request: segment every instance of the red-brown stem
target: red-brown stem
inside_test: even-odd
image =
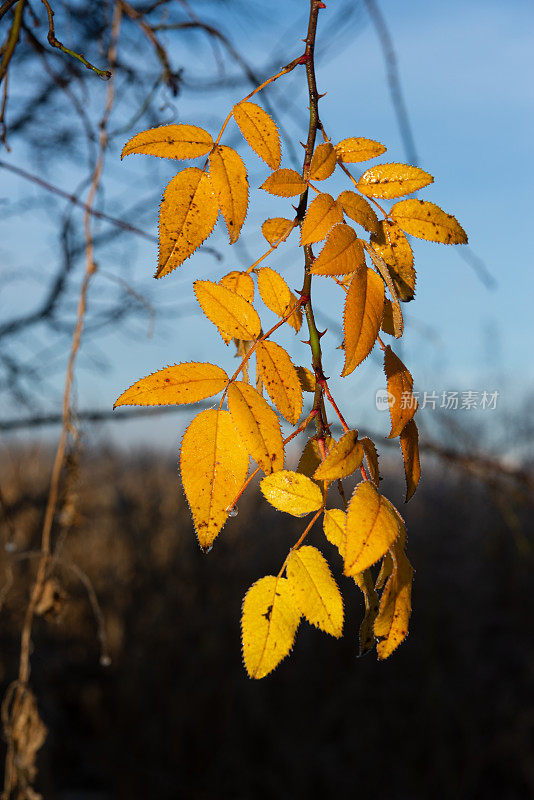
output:
[[[285,568],[288,559],[291,553],[301,545],[307,536],[309,532],[319,517],[324,511],[324,507],[323,507],[317,511],[295,544],[291,548],[287,556],[282,565],[277,577],[281,576]]]

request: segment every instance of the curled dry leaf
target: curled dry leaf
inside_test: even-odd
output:
[[[384,369],[387,379],[388,401],[389,409],[392,425],[388,438],[395,438],[400,434],[405,426],[413,417],[417,410],[418,405],[413,393],[413,380],[411,374],[403,363],[387,344],[384,354]]]

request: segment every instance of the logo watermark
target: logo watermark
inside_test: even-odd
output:
[[[498,401],[500,395],[499,391],[476,391],[472,390],[462,391],[433,391],[426,391],[402,392],[400,399],[400,405],[401,409],[413,408],[418,404],[419,408],[468,411],[477,410],[489,411],[496,410]],[[398,401],[393,394],[385,389],[378,389],[375,394],[375,402],[377,410],[386,411]]]

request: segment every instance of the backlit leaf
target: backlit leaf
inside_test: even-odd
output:
[[[416,199],[410,199],[397,202],[390,211],[391,216],[405,232],[422,239],[445,244],[466,244],[468,240],[466,233],[454,216],[446,213],[440,207],[433,203]]]
[[[389,220],[379,221],[379,232],[371,236],[371,245],[374,250],[387,264],[395,288],[395,292],[401,301],[407,302],[413,299],[415,291],[416,275],[413,265],[413,254],[409,242],[396,223]]]
[[[336,152],[330,142],[324,142],[316,147],[311,162],[309,176],[309,180],[324,180],[331,176],[336,166]]]
[[[193,403],[216,394],[224,389],[228,380],[226,372],[220,367],[209,363],[190,362],[166,367],[139,380],[122,393],[116,401],[114,407],[126,405],[148,406]]]
[[[360,441],[364,449],[365,457],[371,480],[375,485],[378,488],[380,480],[378,454],[375,446],[372,440],[368,437],[363,437]]]
[[[338,159],[343,162],[350,163],[357,163],[372,159],[382,154],[386,151],[386,147],[376,141],[364,138],[350,137],[339,142],[335,148]]]
[[[337,585],[323,556],[317,548],[310,546],[303,546],[290,553],[286,566],[288,581],[296,603],[304,616],[311,624],[335,637],[341,637],[343,626],[343,601]]]
[[[390,299],[385,300],[384,308],[383,317],[381,325],[382,330],[390,335],[395,336],[395,329],[393,315],[393,305]]]
[[[243,135],[250,146],[267,165],[273,169],[280,167],[281,157],[280,139],[277,126],[267,112],[256,104],[246,101],[233,106],[233,116]]]
[[[345,575],[355,575],[369,567],[385,555],[399,534],[399,525],[396,515],[391,509],[391,504],[385,502],[386,498],[380,495],[372,483],[368,481],[364,481],[356,486],[347,510],[345,564],[344,571]]]
[[[323,489],[323,482],[316,481],[313,477],[322,460],[321,454],[318,442],[315,437],[311,437],[307,442],[301,454],[297,468],[297,472],[301,473],[313,479],[320,489]],[[334,440],[328,434],[325,438],[325,445],[327,450],[333,444]]]
[[[365,610],[364,617],[360,626],[359,635],[360,646],[359,655],[362,656],[371,650],[374,644],[374,624],[379,611],[379,598],[373,582],[371,571],[368,569],[354,576],[354,579],[364,596]]]
[[[252,303],[254,296],[254,282],[251,275],[249,273],[241,271],[231,271],[221,278],[219,282],[220,285],[239,295],[250,303]]]
[[[184,124],[175,124],[153,128],[139,133],[126,143],[121,154],[121,159],[130,154],[145,154],[172,159],[191,159],[208,153],[213,145],[213,140],[210,134],[200,127]]]
[[[394,334],[397,338],[402,337],[404,326],[404,322],[396,287],[393,280],[390,269],[384,260],[372,246],[364,241],[364,247],[374,265],[384,281],[391,295],[392,319]]]
[[[413,576],[413,568],[402,550],[394,548],[394,555],[395,565],[382,594],[379,613],[374,623],[374,633],[378,640],[377,649],[378,658],[383,661],[399,646],[406,637],[408,632],[408,625],[411,612],[411,592]]]
[[[297,372],[288,354],[280,345],[270,341],[264,341],[259,344],[256,350],[258,371],[269,396],[276,407],[289,423],[296,424],[302,411],[302,390]]]
[[[430,174],[417,167],[399,163],[392,163],[378,165],[367,170],[358,181],[357,188],[363,195],[386,199],[399,197],[416,191],[432,183],[434,179]]]
[[[354,370],[370,353],[378,336],[383,315],[383,308],[385,292],[383,280],[372,270],[365,266],[354,274],[346,297],[344,311],[344,339],[345,363],[341,375],[346,376],[351,374]]]
[[[239,237],[240,231],[246,216],[248,204],[248,182],[246,168],[241,158],[235,150],[229,147],[218,145],[209,156],[210,166],[210,175],[213,189],[217,198],[222,213],[226,223],[229,236],[230,244],[235,243]]]
[[[405,426],[413,417],[416,412],[418,405],[413,395],[413,380],[409,371],[388,345],[384,354],[384,369],[387,379],[388,401],[389,409],[392,425],[388,438],[394,438],[399,435]]]
[[[303,193],[307,185],[300,175],[295,170],[283,168],[273,172],[260,187],[271,194],[279,196],[288,197],[299,195]]]
[[[343,210],[346,215],[370,232],[375,234],[378,230],[378,218],[375,211],[366,199],[347,189],[338,196],[337,201],[341,205]]]
[[[311,244],[323,240],[327,235],[333,226],[343,221],[343,213],[341,207],[329,194],[321,193],[314,198],[307,211],[301,229],[301,245]]]
[[[242,633],[243,657],[246,669],[251,678],[260,679],[273,670],[290,652],[300,620],[301,614],[295,603],[286,578],[266,576],[255,583],[249,590],[244,599],[242,613]]]
[[[344,559],[345,549],[345,538],[346,512],[339,509],[329,509],[324,512],[323,528],[325,536],[329,542],[337,548],[342,558]]]
[[[204,313],[219,330],[223,336],[246,340],[252,340],[259,337],[261,326],[260,319],[252,304],[239,295],[224,286],[206,280],[204,281],[196,280],[194,284],[194,291],[197,299]]]
[[[262,479],[260,486],[263,494],[269,503],[279,510],[290,514],[296,517],[301,517],[321,508],[323,501],[322,493],[318,486],[308,477],[300,473],[287,470],[281,470],[273,473]]]
[[[331,481],[344,478],[353,473],[361,464],[363,459],[364,453],[363,447],[358,440],[358,435],[357,431],[348,431],[343,435],[339,441],[334,443],[329,452],[325,460],[320,464],[313,477],[317,480],[326,480]]]
[[[200,545],[205,550],[209,549],[228,517],[227,509],[234,499],[248,475],[249,456],[236,431],[230,415],[227,411],[210,409],[201,412],[196,416],[185,431],[182,442],[180,464],[183,487],[191,510],[195,527]]]
[[[296,368],[302,390],[308,392],[315,392],[316,381],[315,376],[309,369],[305,367],[297,366]]]
[[[293,229],[294,225],[293,221],[285,218],[271,218],[264,221],[262,225],[262,231],[263,235],[270,245],[273,246],[286,239]]]
[[[266,474],[283,467],[284,453],[280,424],[275,412],[253,387],[246,383],[239,381],[234,381],[228,389],[228,407],[235,426],[248,452]]]
[[[412,418],[404,427],[400,435],[400,441],[404,464],[407,489],[406,498],[407,503],[413,495],[416,489],[420,479],[421,472],[419,456],[418,435],[418,430],[416,424]]]
[[[314,262],[311,269],[312,274],[321,275],[344,275],[355,271],[364,266],[365,262],[362,242],[358,238],[352,227],[342,223],[332,228],[321,252]]]
[[[209,175],[198,168],[192,167],[183,170],[170,181],[164,193],[160,209],[159,226],[159,256],[156,277],[160,278],[168,274],[187,259],[205,240],[211,233],[215,225],[219,211],[217,200],[213,192]]]
[[[257,270],[258,289],[263,301],[267,307],[281,318],[285,317],[289,310],[296,305],[297,299],[290,290],[284,278],[276,271],[268,267],[264,267]],[[300,330],[302,322],[302,311],[298,308],[287,321],[296,331]]]

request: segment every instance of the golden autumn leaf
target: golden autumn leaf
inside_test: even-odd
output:
[[[342,558],[344,559],[345,551],[345,539],[346,513],[339,509],[329,509],[324,512],[323,529],[326,539],[337,548]]]
[[[209,549],[228,517],[228,509],[248,475],[249,456],[235,428],[230,415],[227,411],[210,409],[201,412],[195,417],[186,430],[183,436],[180,459],[180,466],[183,486],[191,511],[200,546],[205,550]]]
[[[266,474],[282,468],[284,460],[284,449],[280,424],[276,414],[262,396],[249,384],[239,381],[235,381],[228,388],[228,407],[236,429],[240,436],[249,454],[258,464]]]
[[[317,480],[326,480],[331,481],[344,478],[353,473],[361,464],[363,459],[364,453],[363,447],[358,440],[358,431],[348,431],[343,435],[339,441],[334,443],[330,449],[326,458],[320,465],[315,472],[313,477]]]
[[[468,240],[467,235],[454,216],[447,213],[434,203],[417,199],[409,199],[395,203],[390,212],[391,216],[405,232],[422,239],[445,244],[466,244]]]
[[[285,317],[289,310],[296,305],[297,299],[290,290],[284,278],[276,271],[268,267],[264,267],[257,270],[258,289],[262,299],[267,307],[281,318]],[[287,321],[296,331],[300,330],[302,322],[302,311],[298,308]]]
[[[383,319],[382,317],[381,329],[386,333],[390,335],[395,336],[395,327],[393,315],[393,305],[390,299],[386,299],[384,304]]]
[[[158,267],[155,277],[160,278],[168,274],[187,259],[205,240],[211,233],[215,225],[219,211],[209,175],[198,168],[192,167],[183,170],[170,181],[164,193],[160,209],[159,226],[159,250]]]
[[[343,626],[343,601],[337,585],[323,556],[317,548],[305,545],[291,552],[287,561],[286,570],[290,589],[297,605],[304,616],[312,625],[335,637],[341,637]]]
[[[344,340],[345,362],[341,375],[346,376],[352,373],[357,366],[369,355],[378,336],[383,315],[383,309],[385,292],[383,280],[372,270],[365,266],[354,274],[346,296],[344,311]]]
[[[252,340],[259,337],[261,328],[260,319],[252,304],[239,295],[222,285],[206,280],[198,280],[193,283],[195,295],[205,315],[219,330],[223,336],[245,340]]]
[[[419,456],[418,435],[418,430],[416,424],[412,418],[405,426],[400,435],[400,441],[404,464],[407,490],[406,495],[406,502],[408,502],[413,495],[416,489],[420,479],[421,472]]]
[[[406,637],[408,632],[408,625],[411,612],[411,591],[413,576],[413,569],[408,559],[402,550],[394,547],[394,569],[386,584],[381,599],[379,613],[374,624],[374,634],[378,640],[377,651],[379,660],[385,660],[399,646]]]
[[[374,265],[384,281],[391,295],[391,304],[393,328],[395,337],[398,338],[402,336],[404,327],[404,322],[396,287],[391,274],[391,270],[383,259],[373,248],[370,244],[364,241],[364,247]]]
[[[210,134],[200,127],[184,124],[174,124],[154,128],[141,132],[136,135],[125,144],[121,154],[121,159],[130,154],[146,154],[165,158],[182,160],[195,158],[204,155],[210,151],[213,145],[213,140]]]
[[[279,133],[276,125],[267,112],[257,104],[246,101],[233,106],[233,116],[244,138],[260,158],[266,162],[269,167],[276,169],[280,166],[281,158],[281,150]]]
[[[295,226],[294,222],[286,218],[268,218],[262,225],[262,234],[271,246],[273,246],[285,240],[291,232]]]
[[[267,501],[277,509],[297,517],[301,517],[321,508],[323,504],[322,492],[316,484],[308,477],[300,473],[287,470],[281,470],[267,476],[261,481],[260,488]]]
[[[387,148],[380,143],[369,139],[358,137],[350,137],[339,142],[335,147],[337,157],[340,161],[348,163],[357,163],[372,159],[384,153]]]
[[[399,524],[396,514],[392,511],[391,504],[379,493],[371,482],[363,481],[357,485],[350,501],[347,513],[345,561],[344,575],[356,575],[371,566],[385,555],[399,534]]]
[[[288,422],[296,424],[301,414],[303,401],[301,388],[298,374],[288,354],[280,345],[270,341],[259,342],[256,351],[258,372],[269,396],[276,407]]]
[[[210,363],[189,362],[166,367],[139,380],[122,393],[114,404],[114,408],[126,405],[149,406],[193,403],[216,394],[224,389],[228,380],[226,372],[220,367]]]
[[[315,375],[307,367],[297,366],[296,368],[299,379],[301,385],[302,391],[314,393],[315,389],[316,383]]]
[[[360,441],[364,449],[365,457],[371,480],[375,485],[378,488],[380,480],[378,454],[375,446],[372,440],[368,437],[363,437]]]
[[[404,302],[408,302],[413,299],[415,292],[416,275],[413,265],[413,253],[407,238],[396,223],[390,220],[379,221],[379,228],[378,233],[371,236],[370,244],[375,251],[386,263],[395,289],[395,295]]]
[[[324,142],[316,147],[311,160],[309,175],[309,180],[324,180],[331,176],[336,166],[336,152],[330,142]]]
[[[302,224],[300,244],[303,245],[310,244],[321,241],[325,238],[333,226],[343,221],[343,212],[341,207],[328,193],[321,193],[316,196],[309,206]]]
[[[318,442],[315,437],[311,437],[307,442],[301,454],[296,471],[309,477],[322,489],[325,484],[314,480],[313,475],[321,463],[322,459]],[[325,445],[328,449],[334,441],[331,436],[326,435],[325,440]]]
[[[360,644],[359,655],[362,656],[371,650],[374,644],[374,624],[379,611],[379,598],[373,582],[371,571],[368,569],[354,576],[354,580],[364,595],[365,613],[359,631],[359,640]]]
[[[242,633],[243,661],[248,674],[251,678],[261,679],[273,670],[290,653],[301,617],[301,613],[294,601],[287,578],[266,576],[255,583],[249,590],[244,598],[241,623]]]
[[[223,276],[219,282],[220,285],[239,295],[250,303],[252,303],[254,296],[254,282],[251,275],[249,273],[235,270],[230,272]]]
[[[318,275],[342,275],[354,272],[365,265],[363,245],[353,229],[349,225],[342,223],[332,228],[325,244],[319,255],[315,260],[311,268],[311,273]]]
[[[260,187],[271,194],[284,197],[290,197],[302,194],[308,186],[297,171],[291,169],[283,168],[272,173]]]
[[[366,199],[347,189],[338,196],[337,201],[342,207],[344,213],[350,218],[360,225],[369,232],[374,233],[378,232],[378,218],[375,211]]]
[[[387,379],[388,401],[389,409],[392,425],[388,438],[394,438],[398,436],[406,425],[413,417],[417,410],[418,405],[413,394],[413,380],[411,374],[403,363],[387,344],[384,354],[384,369]]]
[[[378,165],[369,169],[362,175],[357,184],[358,191],[367,196],[387,199],[399,197],[416,191],[432,183],[434,179],[430,174],[417,167],[399,163],[391,163]]]
[[[219,144],[210,154],[209,158],[211,183],[227,226],[230,244],[236,243],[246,216],[248,205],[248,185],[247,172],[242,159],[234,149]]]

